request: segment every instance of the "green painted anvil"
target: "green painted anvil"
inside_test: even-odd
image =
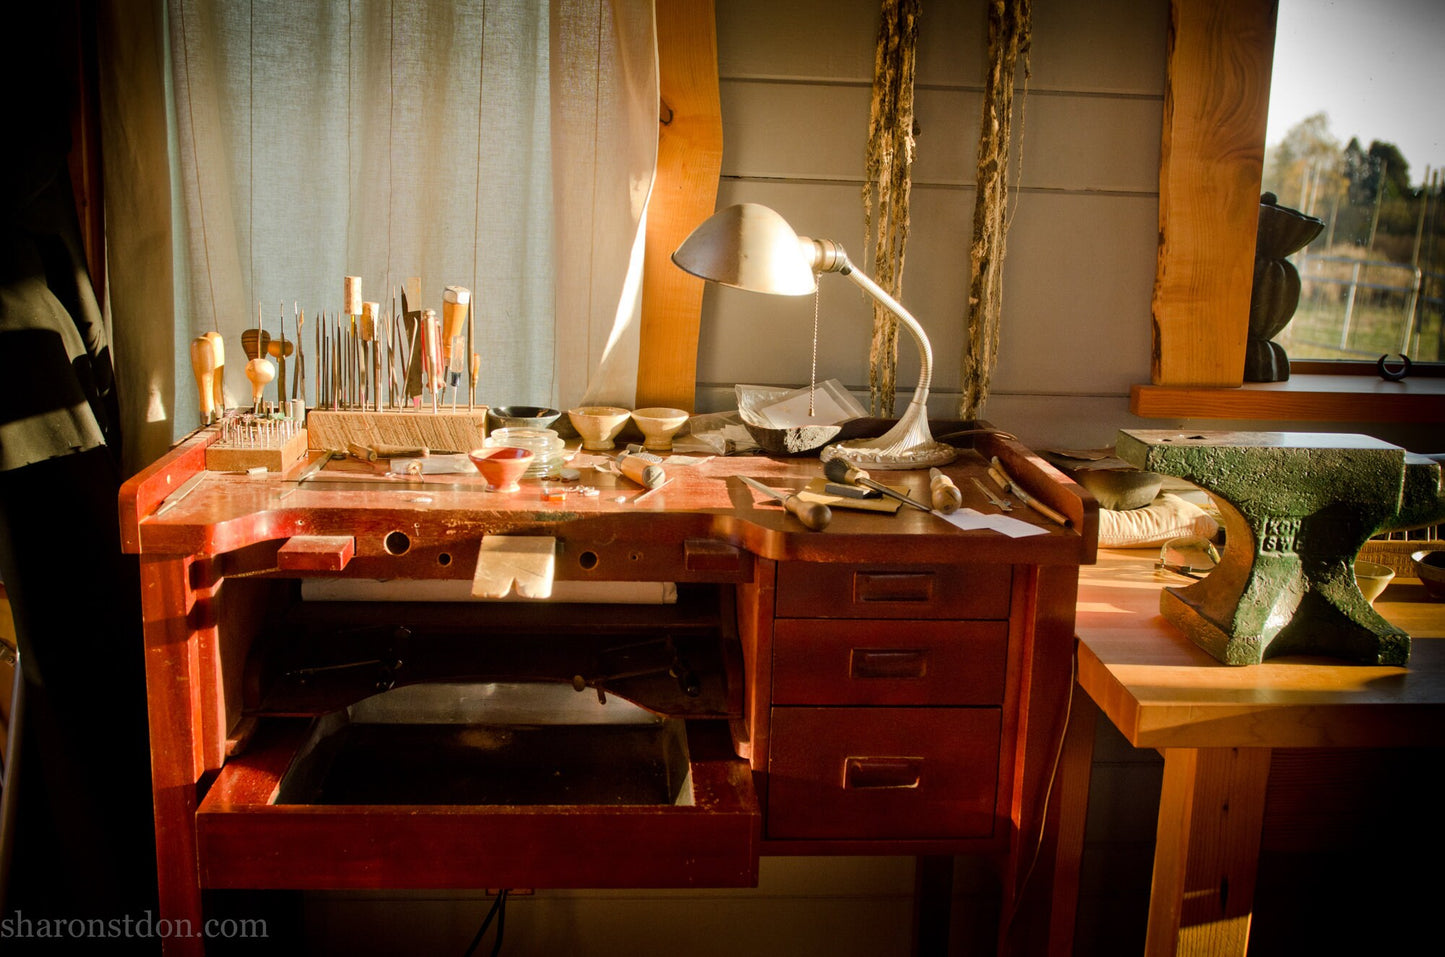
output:
[[[1316,433],[1120,431],[1115,454],[1139,468],[1184,479],[1209,492],[1222,513],[1226,545],[1216,568],[1197,584],[1163,589],[1160,612],[1222,663],[1243,665],[1286,654],[1322,655],[1370,664],[1405,665],[1410,655],[1410,636],[1381,617],[1361,594],[1352,569],[1360,548],[1374,534],[1433,523],[1445,518],[1439,463],[1364,435]]]

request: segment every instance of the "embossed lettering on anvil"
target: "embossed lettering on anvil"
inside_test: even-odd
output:
[[[1266,519],[1261,530],[1259,548],[1260,553],[1293,553],[1298,551],[1298,541],[1301,524],[1301,519],[1297,517],[1272,517]]]

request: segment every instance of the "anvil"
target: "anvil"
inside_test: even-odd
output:
[[[1282,654],[1320,655],[1369,664],[1404,665],[1410,655],[1410,636],[1378,615],[1361,593],[1354,575],[1354,562],[1362,546],[1372,535],[1439,522],[1445,515],[1439,463],[1365,435],[1271,432],[1196,432],[1120,430],[1115,454],[1136,467],[1190,481],[1210,493],[1224,520],[1225,546],[1218,565],[1202,580],[1184,587],[1166,587],[1161,594],[1160,612],[1218,660],[1231,665],[1254,664]]]

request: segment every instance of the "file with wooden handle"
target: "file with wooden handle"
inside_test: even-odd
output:
[[[797,517],[805,527],[815,531],[821,531],[830,523],[832,516],[831,510],[827,505],[803,500],[795,494],[784,494],[746,476],[738,476],[742,481],[750,487],[782,503],[785,510]]]

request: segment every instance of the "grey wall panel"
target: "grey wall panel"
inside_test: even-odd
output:
[[[1152,96],[1161,93],[1165,79],[1165,42],[1168,24],[1169,0],[1049,0],[1033,3],[1032,88]]]
[[[1004,269],[1004,292],[999,361],[992,382],[997,389],[1043,393],[1126,393],[1132,384],[1149,380],[1151,348],[1151,302],[1157,230],[1157,201],[1154,197],[1025,193],[1020,199],[1010,235]]]
[[[788,77],[871,82],[880,4],[875,0],[720,0],[717,4],[719,70],[721,77]],[[982,7],[970,1],[966,6],[977,6],[981,17]]]

